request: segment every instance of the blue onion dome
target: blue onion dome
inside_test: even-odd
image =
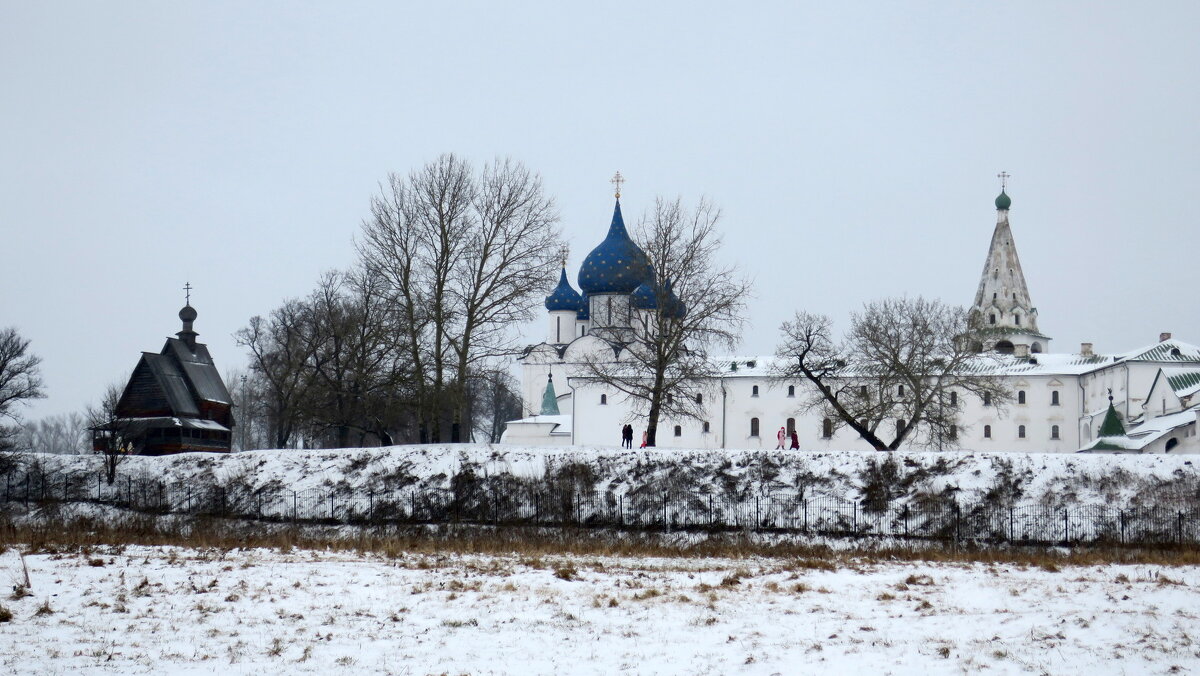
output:
[[[995,203],[997,210],[1009,210],[1011,205],[1011,198],[1007,195],[1005,191],[1002,191],[1000,195],[996,198]]]
[[[545,300],[545,306],[548,311],[564,311],[579,312],[583,304],[583,300],[579,293],[574,290],[569,283],[565,267],[561,270],[560,279],[556,288]]]
[[[673,291],[670,281],[667,281],[665,286],[666,298],[663,303],[663,315],[670,318],[677,319],[683,319],[687,313],[686,305],[679,299]]]
[[[587,294],[617,293],[626,294],[633,292],[647,277],[649,267],[646,253],[628,236],[618,200],[615,207],[612,221],[607,235],[603,242],[590,252],[581,265],[578,280],[582,291]]]
[[[580,306],[576,316],[578,321],[590,321],[590,307],[588,301],[588,293],[583,293]]]
[[[657,309],[657,301],[654,292],[649,284],[644,282],[635,289],[631,295],[631,303],[633,308],[639,310],[653,310]]]

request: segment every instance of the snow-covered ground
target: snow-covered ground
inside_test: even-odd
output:
[[[1200,672],[1200,568],[1139,565],[1065,566],[1056,571],[1007,565],[932,563],[838,563],[757,559],[543,557],[413,554],[397,559],[350,553],[257,550],[207,551],[169,547],[101,548],[87,553],[26,555],[32,596],[0,599],[13,618],[0,624],[0,666],[5,673],[229,673],[562,674],[637,674],[1066,673],[1111,674],[1188,673]],[[6,588],[23,580],[21,560],[12,549],[0,555],[0,577]]]
[[[193,453],[162,457],[129,457],[118,469],[119,476],[148,477],[198,488],[235,482],[254,491],[290,490],[367,491],[447,488],[451,475],[469,470],[475,477],[569,478],[570,484],[608,494],[673,490],[707,492],[739,498],[779,491],[857,501],[864,496],[864,485],[879,475],[879,465],[889,459],[894,460],[893,497],[897,504],[932,495],[952,495],[963,504],[982,500],[1053,505],[1152,505],[1192,498],[1200,492],[1200,475],[1193,456],[946,452],[824,452],[589,448],[551,449],[485,444],[457,444],[333,450],[266,450],[226,455]],[[102,458],[95,456],[26,455],[49,472],[96,474],[102,473]]]

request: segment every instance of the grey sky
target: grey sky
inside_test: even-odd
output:
[[[508,154],[541,172],[560,205],[572,251],[571,270],[603,236],[611,213],[610,176],[618,169],[628,178],[622,202],[630,222],[658,195],[709,196],[725,210],[726,255],[754,276],[757,288],[742,352],[772,352],[780,322],[799,307],[844,317],[865,300],[908,292],[971,303],[995,218],[996,172],[1011,172],[1012,225],[1042,329],[1062,352],[1090,339],[1104,352],[1150,344],[1161,330],[1200,344],[1192,263],[1200,243],[1194,217],[1200,173],[1199,3],[895,3],[667,4],[379,3],[0,3],[0,209],[4,262],[0,278],[0,326],[16,325],[43,358],[49,398],[26,410],[29,417],[78,410],[177,329],[184,281],[195,284],[196,327],[223,371],[245,363],[230,335],[252,317],[311,289],[321,271],[353,261],[352,239],[380,180],[451,150],[478,162]]]

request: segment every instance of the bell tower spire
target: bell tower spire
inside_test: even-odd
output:
[[[1004,353],[1023,352],[1022,344],[1032,353],[1047,351],[1050,338],[1039,332],[1037,307],[1032,302],[1016,248],[1009,222],[1011,200],[1006,191],[1009,173],[1000,172],[1002,191],[995,201],[997,220],[971,313],[988,336],[982,348]]]

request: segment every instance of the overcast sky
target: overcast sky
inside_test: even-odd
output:
[[[610,175],[622,171],[626,220],[635,220],[657,195],[711,198],[724,209],[725,254],[756,280],[743,353],[771,353],[780,322],[800,307],[844,318],[866,300],[901,294],[934,296],[961,305],[972,302],[993,227],[999,170],[1011,172],[1012,226],[1041,326],[1054,351],[1077,351],[1082,340],[1102,351],[1122,351],[1153,342],[1161,330],[1200,344],[1194,269],[1200,238],[1195,216],[1200,169],[1200,3],[1011,2],[763,3],[464,3],[36,3],[0,2],[0,326],[17,326],[42,358],[48,397],[25,410],[29,418],[81,409],[178,329],[185,281],[195,285],[196,329],[224,372],[246,363],[231,335],[252,317],[311,290],[320,272],[353,262],[353,239],[380,181],[451,150],[477,162],[508,154],[540,172],[559,205],[572,250],[571,271],[603,237],[612,213]],[[541,340],[541,321],[528,337]]]

